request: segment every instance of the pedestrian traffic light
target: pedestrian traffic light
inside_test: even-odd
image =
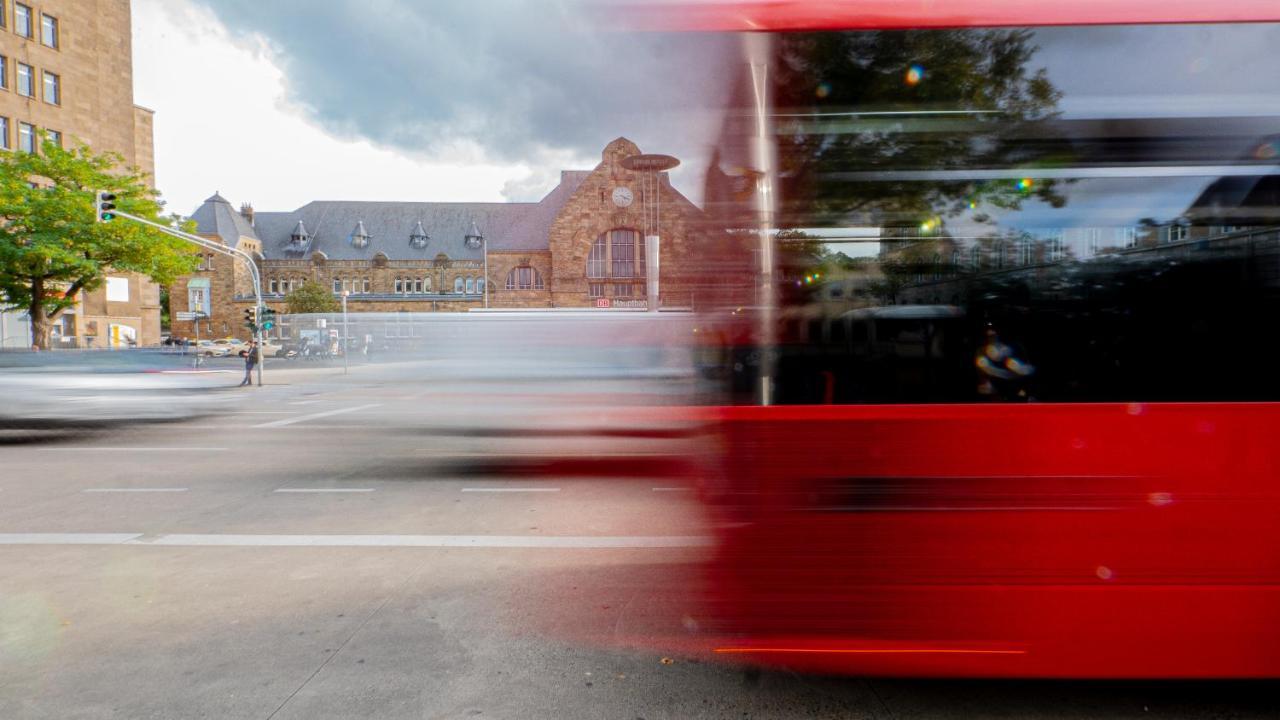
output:
[[[264,331],[272,329],[275,325],[276,311],[268,307],[263,307],[260,318],[261,322],[261,326]]]
[[[245,327],[253,331],[257,331],[258,308],[256,307],[245,308],[244,313]]]
[[[116,195],[105,191],[97,191],[95,194],[95,222],[108,222],[112,220],[116,217],[116,204],[115,206]]]

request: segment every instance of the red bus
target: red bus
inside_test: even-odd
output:
[[[673,23],[638,12],[643,21],[695,30],[742,30],[743,59],[707,183],[707,213],[722,234],[714,267],[738,266],[736,297],[703,315],[704,337],[729,338],[708,373],[724,380],[726,405],[709,410],[720,439],[717,469],[705,476],[706,496],[720,522],[712,579],[715,652],[723,658],[827,672],[965,676],[1144,677],[1280,677],[1280,332],[1271,327],[1280,316],[1280,6],[1272,2],[1099,2],[1051,4],[978,0],[926,3],[856,0],[848,2],[695,3]]]

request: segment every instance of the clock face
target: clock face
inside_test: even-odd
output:
[[[634,199],[632,191],[627,186],[619,186],[613,190],[612,197],[612,201],[616,206],[625,208],[631,205]]]

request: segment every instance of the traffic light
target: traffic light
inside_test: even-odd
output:
[[[253,331],[257,331],[258,308],[256,307],[245,308],[244,313],[245,327]]]
[[[263,307],[260,318],[261,322],[261,326],[264,331],[272,329],[275,325],[276,311],[268,307]]]
[[[97,191],[95,194],[95,218],[96,222],[108,222],[112,220],[116,217],[116,204],[115,206],[116,195],[105,191]]]

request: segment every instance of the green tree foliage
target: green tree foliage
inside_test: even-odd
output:
[[[1054,116],[1060,95],[1042,70],[1027,69],[1036,51],[1032,31],[1013,29],[983,30],[941,30],[787,34],[779,36],[773,90],[779,111],[778,131],[783,227],[810,227],[854,224],[909,227],[984,204],[1015,209],[1032,196],[1059,206],[1063,201],[1052,182],[869,179],[866,174],[887,171],[938,171],[1001,167],[1036,167],[1063,161],[1027,140],[1032,126]]]
[[[340,310],[340,303],[323,285],[314,281],[307,281],[287,295],[285,299],[289,314],[320,313],[336,312]]]
[[[102,285],[108,272],[130,271],[143,273],[161,285],[195,269],[196,259],[188,244],[139,224],[118,219],[108,223],[97,223],[93,207],[95,190],[114,192],[119,210],[154,220],[162,210],[158,195],[135,169],[121,169],[122,158],[114,154],[96,154],[84,145],[68,150],[45,141],[40,154],[15,152],[0,154],[0,306],[24,309],[29,313],[36,345],[48,348],[50,324],[73,305],[78,292],[95,290]]]

